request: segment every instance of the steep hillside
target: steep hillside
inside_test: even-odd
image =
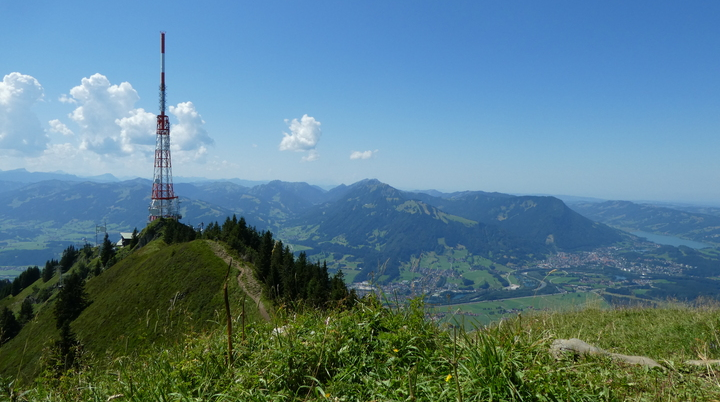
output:
[[[154,345],[163,345],[180,341],[191,331],[202,331],[220,320],[224,315],[222,288],[228,269],[227,263],[217,256],[208,241],[202,240],[168,246],[159,239],[131,254],[97,276],[89,278],[85,286],[90,304],[70,326],[88,353],[95,357],[123,355],[139,353]],[[36,318],[25,326],[19,335],[0,348],[0,376],[14,376],[19,373],[22,380],[29,381],[39,372],[42,358],[50,342],[58,337],[53,311],[56,295],[36,307]],[[2,304],[16,307],[26,297],[32,297],[46,287],[53,287],[57,281],[56,277],[47,283],[37,282],[34,289],[29,288],[14,298],[7,298]],[[230,292],[234,314],[240,314],[240,303],[244,294],[238,284],[236,270],[231,271]],[[250,320],[258,320],[259,314],[256,305],[249,296],[246,306]]]
[[[665,207],[661,207],[647,204],[638,204],[627,201],[609,201],[600,203],[591,203],[585,202],[572,204],[571,207],[588,218],[616,227],[632,231],[641,231],[676,236],[705,243],[720,244],[720,216],[700,213],[694,213]]]

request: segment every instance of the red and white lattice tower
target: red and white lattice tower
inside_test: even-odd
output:
[[[179,211],[178,198],[174,193],[172,177],[172,169],[170,147],[170,130],[169,117],[165,114],[166,106],[165,63],[165,33],[161,31],[161,73],[160,96],[160,113],[157,118],[156,144],[154,166],[154,173],[151,197],[151,203],[149,209],[149,221],[153,221],[160,218],[180,219]]]

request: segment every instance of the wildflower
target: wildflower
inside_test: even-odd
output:
[[[330,393],[326,393],[325,396],[325,398],[329,398],[330,397]]]
[[[394,352],[397,353],[400,351],[397,349],[393,349]]]
[[[445,377],[445,382],[449,382],[452,378],[452,374],[448,374],[446,378]]]

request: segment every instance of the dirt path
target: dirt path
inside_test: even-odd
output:
[[[238,277],[238,284],[242,289],[256,304],[261,315],[265,320],[270,321],[271,318],[261,299],[262,287],[254,277],[250,267],[232,258],[227,252],[222,245],[215,241],[207,240],[209,246],[216,255],[228,264],[232,261],[232,266],[237,269],[240,273]]]

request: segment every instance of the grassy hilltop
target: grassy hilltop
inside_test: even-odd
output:
[[[208,240],[197,240],[187,243],[167,245],[161,240],[157,240],[128,255],[98,276],[89,276],[85,285],[90,304],[71,325],[83,345],[83,354],[102,360],[104,356],[118,356],[141,352],[153,345],[164,345],[182,342],[187,334],[203,332],[225,318],[222,291],[229,265],[215,255]],[[0,348],[0,375],[9,378],[16,378],[25,383],[30,382],[43,371],[42,358],[48,354],[47,348],[58,335],[53,312],[57,296],[57,291],[43,303],[35,305],[36,317],[26,324],[18,335]],[[57,275],[44,284],[41,279],[17,295],[0,301],[0,308],[8,306],[17,311],[25,297],[35,297],[46,288],[54,288],[58,280]],[[229,284],[229,296],[235,306],[246,296],[238,283],[236,270],[233,270]],[[251,299],[247,298],[246,308],[249,321],[257,319],[258,311]],[[86,261],[81,259],[67,274],[71,274],[84,265],[94,265],[94,260]]]

